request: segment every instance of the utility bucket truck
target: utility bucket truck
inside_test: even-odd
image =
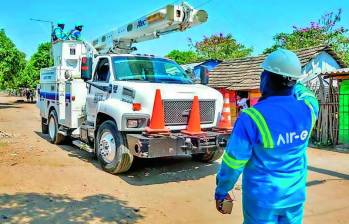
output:
[[[135,157],[147,158],[166,157],[181,155],[191,155],[194,159],[206,162],[214,161],[221,156],[230,131],[215,129],[219,119],[223,105],[222,95],[217,91],[204,85],[194,84],[180,66],[168,59],[147,55],[129,54],[136,49],[132,44],[157,38],[162,35],[184,30],[203,23],[207,21],[207,13],[202,10],[196,10],[186,3],[177,5],[169,5],[95,39],[92,43],[73,41],[60,41],[53,44],[52,50],[55,66],[41,70],[37,104],[40,109],[40,113],[42,120],[42,132],[49,135],[50,141],[55,144],[62,144],[66,138],[71,139],[73,144],[95,155],[100,162],[103,169],[111,173],[120,173],[129,170]]]

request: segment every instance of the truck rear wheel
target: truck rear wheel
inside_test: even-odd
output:
[[[50,113],[48,121],[48,132],[50,140],[51,143],[56,144],[60,144],[65,140],[65,136],[61,134],[58,132],[59,128],[58,123],[58,118],[57,114],[55,110],[52,110]]]
[[[133,156],[125,145],[121,134],[117,129],[116,124],[112,121],[109,120],[102,123],[98,129],[97,133],[96,144],[96,150],[98,159],[103,169],[104,170],[110,173],[116,174],[125,172],[129,170],[132,164],[133,160]]]
[[[224,151],[223,149],[217,149],[217,150],[204,153],[194,154],[192,154],[192,159],[195,161],[203,162],[208,163],[210,163],[217,160],[223,155]]]

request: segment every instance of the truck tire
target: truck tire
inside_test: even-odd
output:
[[[210,163],[217,160],[223,155],[224,151],[222,148],[221,148],[214,151],[206,152],[207,153],[192,154],[192,158],[195,162],[196,161],[207,163]]]
[[[132,164],[133,160],[133,156],[125,145],[121,134],[118,130],[115,122],[109,120],[102,123],[99,127],[97,132],[96,143],[96,151],[97,157],[103,169],[108,172],[114,174],[121,173],[125,172],[129,170]]]
[[[48,131],[50,142],[54,144],[60,144],[65,140],[65,136],[59,133],[58,132],[58,127],[59,129],[58,122],[58,118],[57,114],[55,110],[52,110],[50,113],[48,121]]]
[[[41,117],[41,122],[42,134],[48,134],[48,125],[45,123],[47,122],[46,119],[42,118]]]

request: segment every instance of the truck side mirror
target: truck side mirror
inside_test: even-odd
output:
[[[93,79],[92,78],[92,57],[82,57],[81,62],[81,79],[85,80],[85,81]]]
[[[204,66],[200,66],[200,80],[202,85],[207,85],[209,81],[209,73],[208,69]]]
[[[190,78],[194,83],[195,81],[195,77],[191,69],[187,69],[186,68],[185,73],[189,79]]]
[[[108,86],[99,86],[99,89],[103,91],[108,93],[112,93],[112,85],[111,84]]]
[[[111,84],[110,83],[107,89],[107,92],[111,94],[113,90],[113,85]]]

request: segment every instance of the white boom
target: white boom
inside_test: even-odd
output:
[[[157,38],[168,33],[179,31],[183,31],[189,28],[203,23],[207,21],[208,16],[206,11],[195,9],[187,3],[185,1],[179,5],[170,4],[165,7],[144,16],[137,20],[105,34],[92,41],[92,44],[99,53],[129,53],[137,49],[131,46],[132,44]]]

